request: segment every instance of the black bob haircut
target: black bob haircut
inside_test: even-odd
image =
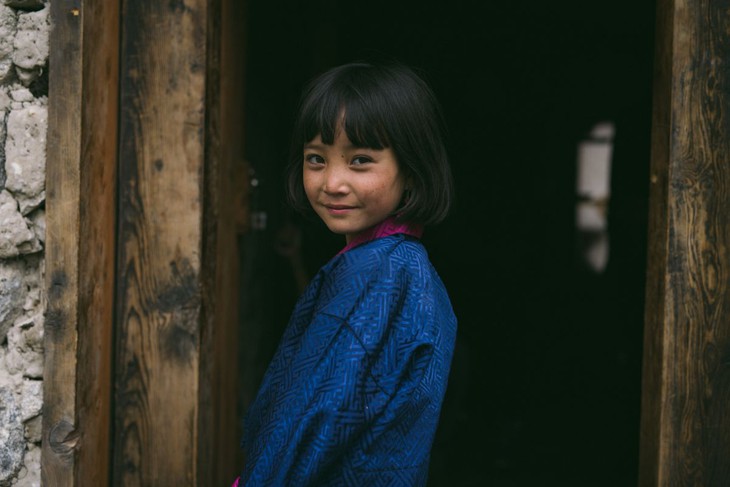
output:
[[[362,63],[353,63],[336,67],[322,74],[309,83],[303,92],[294,129],[288,168],[288,198],[293,207],[303,213],[311,210],[304,191],[302,171],[304,145],[319,135],[325,144],[331,145],[344,118],[344,129],[349,140],[354,146],[375,149],[391,148],[408,184],[404,199],[395,216],[398,220],[427,225],[438,223],[445,218],[452,204],[454,190],[451,172],[442,137],[443,123],[438,103],[428,85],[411,69],[400,64],[377,65]]]

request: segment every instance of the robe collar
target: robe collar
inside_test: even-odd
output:
[[[339,255],[355,247],[375,239],[398,234],[405,234],[417,238],[421,238],[423,231],[423,225],[404,222],[397,222],[394,217],[388,217],[380,223],[361,232],[351,239],[351,241],[337,254]]]

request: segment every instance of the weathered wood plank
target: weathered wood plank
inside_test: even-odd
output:
[[[647,273],[642,382],[642,418],[640,428],[640,473],[639,486],[657,485],[660,447],[662,394],[663,378],[662,374],[664,349],[665,276],[667,271],[667,186],[671,118],[672,54],[673,20],[674,4],[672,0],[659,0],[657,6],[654,71],[651,169]]]
[[[66,96],[82,84],[82,36],[81,19],[63,7],[69,3],[58,1],[51,6],[51,16],[56,26],[52,33],[51,44],[58,47],[50,50],[49,69],[49,117],[46,183],[46,271],[47,307],[44,336],[45,355],[42,460],[42,481],[44,485],[73,486],[75,482],[76,451],[78,436],[76,417],[76,398],[78,322],[78,278],[79,208],[80,188],[79,163],[81,156],[81,96]]]
[[[52,21],[49,96],[49,132],[47,154],[47,190],[46,282],[48,301],[45,335],[44,405],[43,414],[42,476],[44,485],[62,486],[83,485],[106,485],[109,475],[111,348],[113,326],[116,156],[117,142],[118,32],[119,3],[114,0],[90,0],[75,2],[59,0],[51,4]]]
[[[116,242],[118,118],[119,74],[119,23],[120,5],[118,0],[97,0],[86,2],[82,13],[84,26],[83,39],[85,55],[83,65],[84,84],[82,114],[83,120],[81,164],[80,250],[79,281],[79,316],[83,326],[79,327],[78,361],[79,369],[77,414],[83,443],[79,451],[76,475],[77,485],[108,485],[111,471],[111,420],[112,368],[114,325],[114,299]]]
[[[208,368],[209,380],[200,380],[211,385],[208,398],[201,394],[201,408],[206,400],[210,401],[208,409],[215,413],[208,418],[212,444],[207,450],[201,442],[201,475],[198,485],[229,485],[241,471],[241,453],[238,447],[241,434],[239,411],[237,406],[238,376],[238,343],[239,313],[238,309],[239,267],[236,212],[239,208],[234,203],[243,187],[235,187],[241,183],[239,175],[243,170],[244,102],[245,4],[244,0],[222,0],[210,14],[208,61],[208,131],[206,173],[206,208],[205,285],[206,335],[210,339]]]
[[[207,433],[198,435],[197,453],[197,485],[216,485],[211,483],[216,462],[218,432],[216,428],[219,412],[216,408],[220,406],[216,394],[219,384],[216,375],[218,357],[211,355],[223,324],[220,313],[226,297],[217,295],[218,289],[216,275],[217,264],[216,260],[217,252],[222,242],[219,233],[225,231],[225,223],[221,217],[220,198],[227,196],[219,193],[220,187],[219,180],[225,163],[220,155],[221,135],[221,95],[220,91],[221,69],[221,38],[217,34],[220,30],[220,1],[209,0],[207,22],[206,97],[205,155],[202,218],[203,228],[201,274],[202,282],[202,292],[203,326],[201,330],[201,341],[199,371],[200,376],[198,430]]]
[[[200,391],[203,222],[205,135],[207,1],[201,0],[158,2],[127,0],[123,4],[120,131],[120,213],[118,267],[114,477],[114,485],[195,485],[197,478],[200,408]]]
[[[665,0],[659,2],[658,87],[655,93],[655,114],[652,164],[651,241],[649,260],[642,425],[642,452],[640,486],[730,485],[730,319],[730,113],[730,71],[726,68],[730,54],[730,6],[726,0]]]

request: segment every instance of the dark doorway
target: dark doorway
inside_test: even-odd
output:
[[[328,67],[359,59],[395,59],[423,71],[441,101],[449,131],[448,144],[457,186],[457,207],[446,224],[427,230],[424,241],[451,295],[459,323],[459,337],[450,385],[432,458],[431,486],[489,485],[634,486],[637,477],[641,355],[645,267],[654,11],[654,1],[576,2],[516,2],[404,0],[278,2],[248,0],[246,155],[252,169],[252,231],[242,239],[243,273],[243,404],[249,402],[299,293],[288,245],[292,228],[300,231],[303,266],[310,275],[344,244],[316,223],[298,218],[285,209],[283,170],[297,97],[305,81]],[[580,227],[576,207],[587,200],[579,194],[579,147],[586,141],[610,148],[609,196],[596,203],[607,221],[603,233]],[[588,249],[603,237],[605,259],[597,265],[584,258]]]

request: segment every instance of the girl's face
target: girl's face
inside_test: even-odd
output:
[[[339,234],[344,234],[348,243],[357,234],[379,223],[392,214],[400,204],[405,186],[405,178],[400,169],[393,151],[388,148],[381,150],[355,147],[350,142],[343,128],[339,128],[332,145],[324,144],[319,135],[304,146],[303,179],[305,192],[312,207],[332,232]]]

